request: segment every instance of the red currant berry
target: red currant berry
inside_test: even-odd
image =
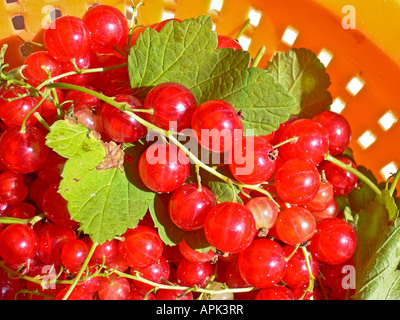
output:
[[[92,81],[96,78],[97,74],[93,73],[79,73],[68,76],[62,78],[62,82],[77,85],[89,85],[91,81]],[[75,64],[80,70],[84,70],[88,69],[93,68],[97,65],[97,55],[94,51],[89,51],[89,53],[81,58],[75,59]],[[61,63],[62,73],[66,73],[76,71],[74,64],[70,61],[62,61]]]
[[[168,83],[163,83],[156,86],[146,95],[144,102],[144,108],[153,110],[153,114],[148,114],[147,117],[151,123],[165,130],[173,129],[179,131],[190,127],[192,116],[197,107],[197,102],[191,91],[187,88],[179,83],[167,82]]]
[[[118,241],[115,239],[111,239],[113,240],[108,240],[101,244],[98,244],[95,249],[91,259],[90,262],[94,263],[95,264],[102,264],[102,263],[106,264],[114,260],[117,255],[118,251]],[[93,242],[89,239],[88,243],[88,247],[92,246]]]
[[[277,171],[275,176],[276,190],[279,196],[285,201],[290,203],[290,204],[305,205],[317,195],[320,183],[320,176],[318,171],[314,165],[299,159],[293,159],[284,163]]]
[[[100,108],[99,112],[103,133],[111,139],[117,142],[135,142],[146,135],[147,131],[146,127],[139,123],[132,117],[120,110],[110,104],[104,103]],[[115,101],[120,102],[126,102],[132,110],[143,107],[141,101],[132,95],[120,94],[115,97]]]
[[[310,245],[310,250],[316,257],[320,261],[327,264],[340,264],[350,259],[353,255],[356,249],[357,243],[357,238],[356,233],[352,226],[345,221],[338,218],[330,218],[322,221],[317,224],[317,231],[315,235],[311,240]]]
[[[320,186],[317,194],[311,201],[306,204],[306,208],[311,211],[322,211],[326,209],[332,202],[334,198],[334,193],[332,185],[330,182],[324,179],[321,179],[320,184]]]
[[[71,228],[57,225],[50,224],[46,224],[38,231],[38,256],[41,261],[46,264],[50,264],[61,265],[61,249],[63,245],[69,240],[73,240],[77,238],[76,234]]]
[[[239,49],[243,50],[242,46],[241,46],[237,40],[225,35],[218,35],[218,42],[217,49],[224,48],[232,48],[235,50],[239,50]]]
[[[0,174],[0,201],[9,205],[14,205],[20,203],[25,200],[28,193],[28,187],[25,182],[23,175],[9,171],[6,171]]]
[[[284,249],[286,256],[291,258],[287,261],[287,265],[285,273],[281,281],[287,286],[291,288],[301,288],[305,287],[309,284],[310,278],[309,272],[306,259],[301,249],[296,249],[291,246],[285,246]],[[308,259],[310,263],[311,271],[315,279],[318,275],[319,269],[319,263],[316,258],[309,255]]]
[[[139,161],[139,173],[142,180],[145,185],[154,192],[165,193],[174,191],[180,187],[188,178],[190,171],[190,164],[189,159],[183,151],[174,145],[155,143],[150,146],[142,155]]]
[[[317,122],[309,119],[300,119],[293,122],[285,128],[283,132],[282,131],[281,142],[297,136],[297,140],[283,145],[279,148],[279,154],[284,160],[295,159],[301,159],[315,165],[323,161],[325,156],[328,152],[329,146],[328,134],[323,126]]]
[[[170,275],[170,266],[166,259],[162,255],[161,258],[155,262],[143,268],[131,268],[131,273],[134,275],[139,272],[140,277],[155,283],[161,283],[165,280],[168,280]],[[133,284],[138,288],[146,292],[151,290],[154,288],[153,286],[140,281],[133,280]]]
[[[256,239],[251,243],[249,247],[239,254],[237,263],[239,271],[242,277],[249,285],[261,288],[272,286],[280,281],[284,274],[286,267],[285,253],[282,247],[274,241],[267,239]]]
[[[90,8],[84,15],[82,19],[91,33],[92,41],[92,48],[95,52],[102,53],[113,53],[117,48],[121,50],[123,49],[124,45],[127,41],[129,31],[128,22],[125,16],[117,8],[107,5],[99,5]]]
[[[335,196],[343,196],[349,194],[354,188],[358,180],[358,178],[352,173],[328,161],[324,161],[319,168],[320,172],[324,172],[326,179],[332,184]],[[335,158],[345,164],[350,165],[355,169],[357,168],[354,162],[350,159],[346,157],[342,156],[338,156]]]
[[[50,149],[45,145],[45,136],[40,130],[35,127],[27,126],[25,132],[21,132],[20,127],[10,127],[3,133],[0,139],[0,152],[2,161],[10,171],[23,174],[31,173],[39,169],[46,161]]]
[[[257,295],[256,294],[255,300],[295,300],[295,297],[291,289],[281,285],[271,287],[262,289]]]
[[[83,290],[83,289],[75,287],[71,293],[68,297],[67,300],[93,300],[92,296],[88,293]],[[69,289],[69,286],[67,286],[60,291],[55,298],[55,300],[63,300]]]
[[[170,217],[174,224],[183,230],[192,231],[203,228],[206,217],[209,212],[217,203],[216,197],[208,188],[203,186],[202,185],[200,190],[198,184],[193,183],[183,185],[173,192],[170,199],[168,208]]]
[[[349,145],[351,139],[352,133],[350,125],[347,120],[343,115],[330,111],[323,111],[314,116],[313,120],[318,122],[327,130],[329,138],[329,151],[330,155],[335,156],[340,155]]]
[[[206,252],[197,251],[193,249],[187,244],[185,240],[182,240],[179,244],[179,250],[182,256],[187,260],[192,262],[201,263],[208,262],[216,258],[216,255],[214,251],[210,250]]]
[[[207,150],[214,152],[221,153],[229,151],[243,136],[243,123],[237,112],[233,106],[226,102],[221,100],[212,100],[199,105],[192,116],[191,125],[201,146]]]
[[[267,182],[275,171],[276,164],[273,146],[261,137],[256,137],[248,136],[242,138],[241,143],[235,144],[230,152],[229,161],[230,159],[229,167],[232,174],[237,180],[245,184],[254,185]]]
[[[8,263],[14,265],[20,265],[24,263],[29,259],[33,259],[37,252],[38,242],[38,237],[36,233],[32,228],[27,225],[23,224],[13,224],[5,228],[0,234],[0,257]]]
[[[164,289],[158,289],[156,295],[156,300],[193,300],[193,293],[191,292],[186,293],[186,292],[182,290]]]
[[[88,255],[89,249],[87,245],[84,241],[77,239],[71,239],[66,242],[63,246],[61,250],[61,262],[64,267],[73,272],[78,270],[82,267],[83,263]]]
[[[42,200],[42,208],[44,213],[49,220],[58,225],[69,227],[73,227],[78,224],[76,221],[72,220],[67,207],[68,202],[64,199],[58,191],[58,184],[53,184],[47,188],[43,195]]]
[[[134,268],[142,268],[146,267],[160,259],[163,252],[163,242],[155,230],[145,226],[138,225],[133,229],[129,229],[123,236],[124,240],[119,242],[118,249],[119,254],[128,264],[130,266]]]
[[[282,212],[279,215],[276,222],[276,231],[280,240],[290,245],[294,245],[302,243],[311,239],[314,234],[316,230],[316,221],[313,215],[306,209],[302,207],[292,207],[286,209]]]
[[[196,285],[200,287],[203,287],[209,279],[210,279],[214,272],[214,266],[209,262],[200,263],[194,262],[189,261],[183,258],[179,263],[177,268],[176,275],[177,280],[178,284],[185,286],[191,287]]]
[[[320,222],[321,220],[329,218],[333,218],[337,216],[339,212],[339,206],[338,202],[336,198],[333,198],[332,202],[331,202],[325,210],[319,211],[311,211],[311,212],[314,216],[316,220],[316,222]]]
[[[22,72],[28,83],[34,86],[39,85],[42,81],[46,80],[50,77],[54,77],[60,75],[62,70],[60,62],[47,52],[45,51],[39,51],[31,54],[27,57],[24,63],[24,68]]]
[[[262,232],[266,232],[274,226],[277,218],[279,210],[272,200],[271,200],[266,197],[257,197],[252,199],[245,205],[252,213],[254,217],[256,225],[257,230]]]
[[[256,227],[254,218],[250,210],[241,204],[233,202],[223,202],[213,207],[207,216],[204,225],[204,231],[206,238],[210,244],[218,250],[224,253],[237,253],[242,251],[250,245],[256,234]]]
[[[21,219],[28,219],[32,218],[37,215],[36,214],[37,208],[30,203],[26,202],[22,202],[11,206],[8,206],[4,213],[6,216]]]
[[[51,55],[61,60],[65,60],[78,59],[88,54],[91,49],[91,43],[92,39],[88,28],[80,18],[72,16],[64,16],[54,20],[45,31],[43,38],[46,49]]]

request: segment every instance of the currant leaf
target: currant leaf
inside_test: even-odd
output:
[[[127,161],[129,168],[125,169],[124,164],[125,153],[113,143],[104,143],[89,130],[85,127],[67,120],[62,120],[54,123],[49,134],[50,138],[50,145],[54,151],[69,159],[65,163],[59,188],[59,192],[68,203],[68,208],[71,218],[79,223],[83,232],[89,235],[93,241],[100,243],[110,240],[123,233],[129,228],[133,228],[146,213],[156,194],[142,187],[134,162],[138,157],[133,156]],[[73,146],[73,151],[68,152],[64,149],[68,146]],[[137,152],[141,148],[135,148]]]
[[[277,129],[280,123],[285,122],[296,109],[297,103],[295,97],[290,94],[284,86],[276,82],[273,76],[266,71],[258,68],[249,68],[250,62],[250,54],[244,50],[222,49],[217,49],[217,35],[212,29],[212,24],[210,16],[201,16],[197,19],[187,19],[178,24],[174,21],[168,22],[159,33],[149,27],[138,38],[135,46],[131,50],[128,60],[128,67],[131,85],[139,95],[143,95],[154,86],[164,82],[178,82],[191,90],[196,98],[198,104],[215,99],[224,100],[233,105],[236,110],[241,112],[245,129],[251,129],[255,131],[244,133],[248,135],[266,135]]]
[[[328,89],[331,83],[329,75],[325,71],[325,67],[318,58],[315,53],[310,50],[303,48],[296,48],[286,52],[280,52],[276,53],[272,60],[268,65],[266,69],[274,76],[275,81],[282,84],[288,89],[289,93],[296,97],[297,101],[297,109],[295,113],[300,117],[305,118],[310,118],[319,112],[328,110],[332,102],[332,97]]]

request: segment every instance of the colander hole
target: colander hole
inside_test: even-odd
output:
[[[14,29],[18,31],[19,30],[23,30],[25,29],[25,25],[24,18],[22,15],[17,15],[12,18],[12,22]]]
[[[346,105],[346,104],[342,99],[338,97],[332,103],[330,107],[330,110],[339,114],[342,112]]]
[[[398,168],[397,164],[394,162],[392,162],[388,164],[381,169],[381,173],[385,180],[386,180],[391,176],[397,172]]]
[[[356,76],[352,78],[346,87],[346,88],[353,96],[357,95],[364,86],[365,82],[361,77],[357,76]]]
[[[358,142],[364,150],[370,147],[377,139],[375,135],[369,130],[366,131],[366,132],[361,135],[358,139]]]
[[[327,50],[326,49],[322,49],[319,54],[318,57],[322,64],[326,67],[328,66],[331,61],[333,57],[333,54]]]
[[[18,2],[18,0],[6,0],[7,5],[8,4]]]
[[[250,24],[256,27],[259,25],[262,15],[262,13],[253,8],[249,11],[248,17],[250,20]]]
[[[132,20],[133,16],[133,11],[134,11],[132,7],[131,6],[127,6],[125,10],[125,15],[127,19],[128,20]]]
[[[251,43],[252,39],[247,36],[243,35],[238,39],[239,43],[244,50],[248,50]]]
[[[283,42],[288,45],[291,46],[294,44],[297,38],[299,33],[294,27],[288,26],[285,31],[282,37],[282,42]]]
[[[391,111],[389,111],[383,115],[378,121],[379,124],[382,128],[385,131],[389,130],[397,121],[398,119],[396,115]]]
[[[221,11],[221,10],[223,6],[223,2],[225,1],[221,0],[212,0],[210,6],[210,10]]]
[[[175,13],[170,11],[164,11],[162,16],[162,20],[174,19],[173,18],[175,17]]]

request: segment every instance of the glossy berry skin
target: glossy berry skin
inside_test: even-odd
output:
[[[280,281],[284,274],[286,267],[285,253],[282,247],[274,241],[267,239],[255,239],[248,248],[239,254],[237,262],[239,271],[242,277],[249,285],[261,288],[272,286]]]
[[[350,125],[347,120],[343,115],[330,111],[323,111],[314,116],[313,120],[318,122],[327,130],[329,139],[329,151],[330,155],[335,156],[339,155],[345,151],[349,145],[352,135],[352,131]]]
[[[291,204],[304,205],[313,199],[317,194],[319,189],[320,181],[319,173],[315,166],[303,160],[297,159],[287,160],[276,172],[275,179],[277,193],[283,200]]]
[[[297,250],[291,246],[285,246],[284,249],[286,256],[291,258],[287,261],[287,265],[285,273],[281,281],[287,286],[291,288],[304,288],[309,284],[310,278],[306,260],[303,252],[299,247]],[[311,271],[314,277],[317,278],[319,270],[319,263],[316,258],[309,255],[308,259],[310,263]],[[294,249],[296,251],[293,253]]]
[[[147,128],[131,117],[115,107],[104,102],[99,110],[99,114],[103,132],[109,138],[117,142],[135,142],[147,134]],[[142,108],[142,102],[134,96],[125,94],[120,94],[115,97],[116,102],[126,102],[132,110],[139,108]]]
[[[37,215],[36,214],[37,209],[30,203],[28,202],[22,202],[15,205],[10,206],[5,210],[4,214],[9,217],[13,217],[21,219],[28,219],[32,218]]]
[[[255,300],[295,300],[295,297],[291,289],[281,285],[271,287],[262,289],[257,295],[256,294]]]
[[[24,63],[24,68],[22,72],[28,83],[34,86],[38,85],[43,81],[48,79],[50,74],[51,78],[60,75],[62,70],[61,67],[61,63],[58,61],[46,51],[39,51],[31,54],[27,57]]]
[[[317,231],[315,235],[311,240],[310,245],[310,250],[316,257],[320,261],[327,264],[340,264],[350,259],[353,255],[357,246],[357,237],[354,228],[347,222],[339,218],[332,218],[323,220],[317,224]]]
[[[279,154],[284,160],[295,159],[301,159],[315,165],[323,161],[326,154],[328,153],[329,147],[328,133],[322,125],[315,121],[308,119],[300,119],[293,122],[285,128],[280,139],[284,141],[297,136],[297,140],[293,142],[287,143],[279,147]]]
[[[63,109],[66,110],[73,106],[73,110],[76,111],[84,109],[93,109],[99,107],[101,103],[100,99],[88,93],[72,89],[67,91],[65,95],[65,101],[72,101],[71,103],[67,102],[63,104]],[[85,88],[90,90],[97,91],[95,87],[85,84],[87,85],[81,85],[81,87]]]
[[[117,8],[107,5],[99,5],[91,8],[85,13],[82,19],[89,30],[91,34],[92,42],[92,49],[96,52],[104,54],[114,52],[116,47],[122,50],[124,45],[127,41],[129,31],[128,22],[125,16]]]
[[[170,217],[174,224],[184,231],[192,231],[203,228],[206,217],[209,212],[217,203],[215,195],[207,187],[203,186],[199,189],[198,184],[193,183],[183,185],[173,192],[169,201],[168,209]]]
[[[114,260],[117,255],[118,251],[118,241],[115,239],[111,239],[113,240],[108,240],[103,243],[97,245],[95,250],[90,261],[91,262],[97,264],[108,263],[113,260]],[[88,248],[92,246],[93,242],[89,239],[88,244]]]
[[[72,292],[67,299],[68,300],[93,300],[92,296],[88,293],[83,290],[83,289],[75,287]],[[63,300],[64,295],[65,296],[69,289],[69,286],[68,286],[59,291],[54,300]]]
[[[254,218],[251,212],[242,204],[231,202],[222,202],[213,207],[207,216],[204,225],[204,230],[205,236],[209,243],[216,248],[216,249],[225,253],[237,253],[242,251],[250,245],[256,234],[256,227]]]
[[[0,257],[8,263],[14,265],[20,265],[24,263],[29,259],[33,259],[37,252],[38,241],[38,237],[36,233],[32,228],[27,225],[23,224],[13,224],[5,228],[0,234]]]
[[[44,264],[48,264],[61,265],[61,248],[67,241],[77,239],[76,233],[70,228],[58,225],[51,224],[47,224],[41,228],[38,233],[38,257]]]
[[[190,164],[189,159],[183,151],[174,145],[168,145],[156,143],[151,145],[141,156],[139,162],[139,172],[141,179],[146,186],[154,192],[163,193],[171,192],[179,188],[188,178],[190,171]]]
[[[62,83],[68,83],[76,85],[88,85],[93,80],[94,80],[97,75],[94,73],[84,73],[82,74],[75,74],[62,78]],[[89,53],[84,56],[80,58],[75,60],[76,65],[79,69],[83,70],[85,69],[89,69],[93,67],[97,64],[97,56],[95,52],[89,50]],[[76,70],[74,65],[69,61],[61,61],[61,68],[62,72],[60,73],[65,73],[70,72]]]
[[[63,103],[64,101],[64,94],[62,90],[58,88],[53,88],[48,98],[42,102],[41,106],[40,107],[40,115],[45,118],[53,116],[57,114],[57,108],[53,102],[53,98],[54,94],[53,95],[53,90],[55,90],[57,99],[59,104]],[[46,88],[42,88],[41,91],[44,92]]]
[[[24,95],[28,93],[25,88],[17,87],[12,87],[5,91],[1,94],[0,103],[0,117],[3,122],[9,127],[16,126],[21,126],[24,120],[31,110],[35,108],[39,102],[38,98],[30,96],[25,96],[17,99],[18,95]],[[26,126],[31,126],[37,123],[37,119],[31,114],[26,121]],[[39,106],[39,109],[36,111],[41,111]],[[13,99],[9,102],[8,99]]]
[[[131,274],[136,275],[137,271],[142,278],[149,280],[156,283],[163,283],[163,280],[168,280],[170,275],[170,266],[167,260],[162,256],[161,256],[159,260],[143,268],[131,268]],[[154,288],[153,286],[140,281],[133,280],[133,284],[138,288],[146,292]]]
[[[339,212],[339,204],[336,198],[335,197],[325,210],[319,211],[311,211],[311,212],[314,216],[317,222],[317,223],[324,219],[331,218],[333,218],[337,216]]]
[[[173,129],[179,131],[190,127],[192,116],[197,107],[197,102],[191,91],[186,87],[178,83],[170,82],[164,83],[155,86],[146,96],[143,106],[147,109],[153,109],[153,114],[148,114],[147,117],[151,123],[165,130]]]
[[[79,239],[71,239],[66,242],[63,246],[61,250],[61,262],[64,267],[72,272],[77,271],[81,268],[83,263],[88,255],[89,249],[86,243]]]
[[[217,38],[218,38],[218,42],[217,49],[224,48],[231,48],[235,50],[243,49],[242,47],[237,40],[225,35],[218,35]]]
[[[60,60],[64,60],[78,59],[88,54],[91,49],[91,43],[92,39],[88,28],[80,18],[72,16],[64,16],[54,20],[44,32],[43,40],[47,51],[53,56]]]
[[[210,279],[214,272],[214,266],[209,262],[200,263],[194,262],[189,261],[183,258],[179,263],[177,268],[176,275],[177,280],[178,284],[185,286],[191,287],[195,285],[202,287],[206,284],[206,282]]]
[[[223,153],[231,150],[232,146],[236,144],[243,137],[243,123],[234,107],[230,104],[221,100],[210,100],[200,105],[195,111],[192,117],[191,126],[195,133],[200,145],[207,150],[218,153]]]
[[[265,231],[271,229],[275,224],[279,211],[276,205],[271,200],[266,197],[255,197],[250,200],[245,206],[251,211],[255,219],[256,225],[257,230],[261,231],[263,230]]]
[[[264,139],[265,138],[254,136],[242,137],[241,143],[235,144],[230,152],[229,163],[229,167],[232,174],[237,180],[245,184],[254,185],[268,181],[274,172],[276,167],[276,161],[272,151],[274,151],[273,146]]]
[[[316,231],[316,221],[313,215],[306,209],[302,207],[292,207],[286,209],[282,212],[279,215],[276,222],[276,231],[278,235],[279,239],[287,244],[292,245],[300,244],[312,238]]]
[[[324,161],[319,168],[320,172],[324,172],[327,180],[332,184],[335,197],[336,196],[343,196],[349,194],[354,188],[358,180],[356,176],[348,171],[328,161]],[[358,169],[357,168],[354,162],[350,159],[346,157],[342,156],[337,156],[336,159],[348,165],[351,165],[354,169]]]
[[[52,150],[51,150],[44,165],[37,171],[37,175],[40,180],[48,185],[54,184],[60,182],[64,166],[67,159],[61,156]]]
[[[183,257],[187,260],[193,262],[202,263],[210,261],[217,256],[216,255],[210,248],[210,250],[206,252],[196,251],[197,250],[191,248],[185,241],[186,240],[182,240],[179,244],[179,250]]]
[[[15,205],[23,202],[28,194],[28,187],[25,182],[23,175],[10,171],[6,171],[0,174],[0,201],[9,205]]]
[[[73,227],[77,225],[76,221],[72,220],[67,207],[67,202],[61,195],[58,191],[58,184],[54,184],[49,186],[48,186],[42,197],[42,208],[44,213],[48,219],[57,225],[68,227]]]
[[[322,179],[321,178],[320,185],[317,195],[311,200],[311,201],[307,203],[306,208],[311,211],[322,211],[326,209],[333,200],[334,196],[334,193],[333,188],[330,182],[326,180]]]
[[[126,300],[129,295],[131,290],[130,288],[130,284],[127,278],[121,277],[115,276],[117,277],[112,277],[103,278],[100,282],[99,287],[97,292],[100,300]]]
[[[10,127],[3,133],[0,139],[0,149],[1,159],[5,166],[11,171],[23,174],[31,173],[39,169],[46,161],[50,149],[45,144],[45,136],[40,130],[35,127],[27,126],[25,133],[21,132],[20,127]]]
[[[163,252],[163,243],[157,232],[153,229],[148,227],[139,225],[133,229],[129,229],[124,235],[124,240],[119,242],[118,249],[119,255],[125,260],[127,264],[133,268],[144,268],[157,261],[161,256]]]
[[[6,270],[2,269],[0,269],[0,301],[9,300],[15,300],[15,296],[23,287],[23,280],[19,278],[15,277],[9,277],[9,276]]]

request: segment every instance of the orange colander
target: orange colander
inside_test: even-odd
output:
[[[326,66],[332,82],[330,90],[333,97],[332,110],[343,114],[350,122],[353,133],[351,145],[358,163],[367,167],[373,171],[379,180],[383,180],[396,171],[400,165],[400,127],[397,122],[400,112],[400,105],[398,81],[400,77],[400,48],[398,44],[400,9],[400,0],[354,0],[350,1],[334,0],[143,0],[137,12],[138,23],[146,25],[174,17],[181,19],[207,14],[212,16],[216,33],[235,36],[249,17],[250,21],[239,41],[254,56],[263,45],[267,48],[266,54],[259,66],[266,65],[276,51],[286,51],[293,47],[306,47],[315,52]],[[116,7],[126,14],[128,19],[132,18],[131,2],[119,0],[89,1],[70,0],[0,0],[0,45],[6,42],[9,46],[6,57],[12,68],[19,65],[29,52],[23,52],[21,39],[41,42],[42,27],[60,15],[72,15],[81,17],[88,8],[96,3],[108,4]]]

